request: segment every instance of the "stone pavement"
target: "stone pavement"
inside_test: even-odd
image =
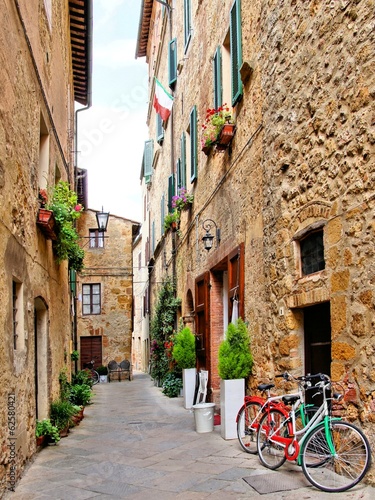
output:
[[[336,494],[324,493],[310,486],[297,466],[285,463],[278,471],[266,470],[259,462],[258,458],[242,451],[237,440],[226,441],[220,437],[220,427],[215,425],[214,432],[196,433],[193,412],[183,408],[182,398],[170,399],[163,395],[160,388],[154,386],[148,375],[136,372],[133,381],[113,382],[95,386],[93,404],[85,409],[85,417],[79,426],[73,429],[67,438],[63,438],[57,446],[48,446],[39,452],[17,485],[15,492],[7,492],[4,498],[13,500],[48,499],[92,499],[127,498],[137,500],[180,500],[213,499],[217,500],[238,499],[272,499],[305,500],[348,499],[374,500],[375,489],[361,483],[348,492]],[[242,479],[260,475],[261,483],[269,493],[261,494]],[[283,485],[288,489],[281,491],[275,491]]]

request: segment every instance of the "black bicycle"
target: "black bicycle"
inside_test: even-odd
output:
[[[88,363],[85,363],[84,365],[84,369],[88,371],[90,373],[90,377],[92,381],[92,385],[96,385],[99,381],[100,377],[98,372],[94,370],[94,364],[95,364],[94,360],[92,360]]]

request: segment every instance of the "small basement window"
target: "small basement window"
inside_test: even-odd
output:
[[[300,253],[301,259],[302,275],[308,275],[319,271],[325,269],[324,251],[323,234],[323,229],[308,233],[305,237],[300,240]]]

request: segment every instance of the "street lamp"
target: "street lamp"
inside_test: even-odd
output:
[[[104,212],[102,206],[102,211],[96,213],[96,217],[97,221],[98,229],[99,232],[106,232],[109,218],[109,212]]]
[[[212,247],[215,236],[210,233],[211,227],[214,226],[216,231],[216,249],[221,241],[221,237],[220,230],[217,226],[217,225],[214,221],[210,219],[206,219],[202,224],[203,229],[207,232],[206,233],[202,238],[203,243],[204,241],[204,247],[208,252]]]

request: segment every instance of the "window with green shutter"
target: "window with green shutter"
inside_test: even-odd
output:
[[[242,98],[242,82],[240,76],[240,68],[242,64],[242,54],[241,31],[241,7],[240,0],[235,0],[230,11],[230,45],[231,67],[232,95],[232,107]]]
[[[168,58],[169,78],[169,86],[173,89],[177,80],[177,39],[175,38],[169,42]]]
[[[164,131],[162,123],[162,119],[160,115],[157,112],[156,123],[156,132],[157,142],[161,145],[164,139]]]
[[[173,211],[172,202],[172,198],[175,194],[175,180],[174,175],[170,175],[168,179],[168,211],[171,212]]]
[[[191,37],[192,26],[191,13],[191,0],[184,0],[184,49],[185,53],[186,53]]]
[[[214,108],[217,109],[223,104],[222,99],[222,67],[221,48],[217,47],[214,57],[213,62],[214,89]]]
[[[153,153],[153,139],[145,141],[143,159],[143,174],[145,179],[145,183],[149,183],[151,180],[152,175]]]
[[[190,182],[194,182],[197,178],[197,163],[198,165],[197,148],[198,144],[197,143],[197,111],[195,105],[190,112],[190,118],[189,122],[190,128]]]
[[[177,170],[177,188],[186,187],[186,135],[184,131],[181,136],[180,144],[181,156]]]
[[[161,198],[160,212],[160,216],[161,228],[160,226],[161,231],[161,235],[165,234],[164,233],[164,228],[165,210],[165,195],[163,194]]]

